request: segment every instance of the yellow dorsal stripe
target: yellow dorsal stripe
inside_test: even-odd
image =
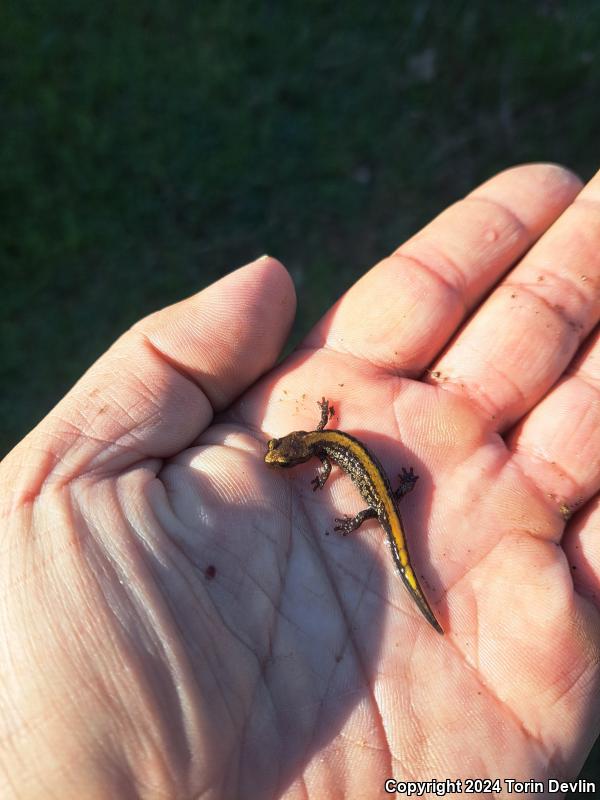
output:
[[[307,434],[309,441],[337,444],[351,452],[359,462],[372,483],[376,493],[384,507],[390,528],[390,534],[394,539],[402,566],[406,569],[405,576],[411,585],[417,590],[418,586],[414,575],[410,568],[402,524],[396,508],[394,498],[379,466],[374,461],[368,450],[359,442],[349,435],[337,430],[324,430],[312,432]]]

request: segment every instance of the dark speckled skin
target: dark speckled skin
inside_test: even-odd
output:
[[[372,475],[375,470],[383,483],[387,494],[392,496],[392,490],[388,478],[378,460],[354,437],[349,434],[335,430],[331,430],[326,433],[336,434],[335,438],[329,441],[323,437],[322,433],[315,442],[316,448],[320,448],[327,456],[348,474],[356,486],[367,505],[374,510],[379,518],[381,514],[385,514],[385,505],[379,492],[373,481]],[[365,470],[365,465],[368,461],[372,462],[374,470]],[[309,444],[313,434],[307,434]],[[349,446],[350,441],[353,446]]]

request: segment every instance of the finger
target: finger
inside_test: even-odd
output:
[[[569,172],[553,165],[528,165],[509,170],[496,176],[441,214],[431,224],[371,270],[349,290],[315,328],[305,342],[307,346],[323,346],[352,355],[395,373],[420,374],[447,344],[466,315],[572,201],[580,187],[579,181]]]
[[[507,438],[508,447],[513,451],[515,461],[543,495],[547,497],[566,518],[600,490],[600,332],[597,332],[564,379],[537,405]]]
[[[171,456],[192,441],[211,420],[214,410],[222,409],[274,364],[288,334],[296,305],[291,279],[279,262],[266,257],[228,275],[197,294],[140,321],[110,348],[17,449],[11,454],[5,468],[14,475],[16,468],[19,476],[18,497],[35,496],[45,481],[64,482],[85,472],[118,469],[144,458]]]
[[[596,608],[600,608],[600,498],[594,497],[574,518],[572,522],[568,527],[562,542],[568,560],[575,589],[577,593],[589,599]]]
[[[598,283],[600,279],[600,171],[551,228],[493,293],[434,367],[446,389],[468,396],[490,422],[494,430],[504,430],[525,413],[544,395],[565,369],[580,344],[597,322],[600,314]]]

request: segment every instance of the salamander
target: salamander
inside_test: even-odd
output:
[[[320,402],[321,418],[315,431],[294,431],[282,437],[269,440],[264,460],[269,465],[286,468],[295,466],[317,456],[323,465],[311,482],[315,491],[323,488],[332,471],[332,461],[347,473],[358,489],[368,507],[353,517],[336,518],[335,530],[341,532],[344,536],[359,528],[364,521],[376,517],[389,538],[393,559],[403,581],[416,604],[424,616],[437,632],[443,633],[443,629],[436,618],[420,586],[410,560],[402,521],[397,506],[397,501],[413,489],[418,477],[414,472],[403,468],[399,487],[394,491],[381,464],[358,439],[343,431],[332,429],[324,430],[335,410],[324,397]]]

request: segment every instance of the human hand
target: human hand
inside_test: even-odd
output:
[[[236,271],[200,294],[144,319],[120,339],[2,464],[4,528],[1,555],[0,729],[3,797],[172,798],[368,797],[383,795],[384,779],[494,777],[563,779],[576,773],[598,731],[598,594],[600,554],[593,537],[600,524],[597,496],[600,474],[599,336],[583,340],[598,322],[599,230],[597,209],[600,175],[574,200],[580,187],[575,178],[557,167],[532,165],[502,173],[453,206],[360,280],[283,363],[273,368],[294,314],[293,290],[288,275],[270,258]],[[364,441],[392,475],[412,465],[421,479],[401,506],[414,567],[446,634],[440,637],[424,620],[397,576],[376,520],[349,537],[325,536],[335,518],[364,506],[348,478],[337,469],[321,493],[311,492],[315,462],[284,473],[263,464],[266,438],[316,426],[321,395],[336,405],[336,425]]]

